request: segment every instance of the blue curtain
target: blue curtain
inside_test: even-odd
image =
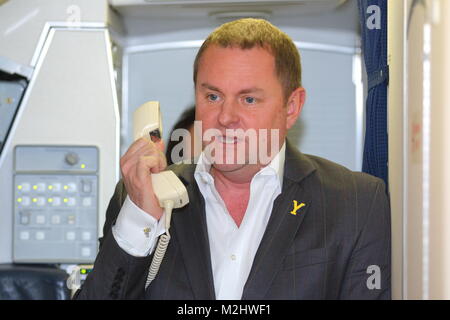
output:
[[[388,146],[387,123],[387,88],[389,76],[387,61],[387,0],[358,0],[360,15],[362,44],[365,63],[368,79],[368,94],[366,104],[366,128],[362,171],[380,178],[388,185]]]

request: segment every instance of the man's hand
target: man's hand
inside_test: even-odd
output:
[[[158,220],[160,219],[163,213],[163,209],[159,205],[158,201],[154,193],[152,183],[151,174],[163,171],[167,165],[166,159],[162,151],[164,147],[162,140],[158,142],[153,142],[149,139],[141,138],[134,142],[120,160],[121,171],[124,183],[128,194],[133,203],[146,212]]]

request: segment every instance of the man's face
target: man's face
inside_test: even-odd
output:
[[[216,129],[222,136],[226,135],[228,129],[254,130],[260,139],[260,129],[267,129],[269,138],[264,140],[266,150],[270,150],[271,144],[270,134],[272,130],[278,131],[278,150],[282,145],[288,129],[292,126],[298,115],[290,116],[289,100],[285,100],[283,88],[276,74],[274,57],[267,50],[257,47],[245,50],[238,48],[224,48],[217,46],[210,46],[202,55],[199,65],[195,90],[196,102],[196,120],[202,120],[203,133],[212,128]],[[215,143],[219,148],[219,153],[223,152],[223,159],[227,158],[226,152],[232,151],[236,154],[240,144],[245,144],[249,148],[248,139],[226,139],[222,137],[216,137],[209,141],[203,141],[203,148],[210,143]],[[236,163],[237,158],[232,164],[214,164],[214,168],[224,171],[233,171],[239,169],[248,164],[248,155],[253,155],[260,150],[246,150],[246,163]]]

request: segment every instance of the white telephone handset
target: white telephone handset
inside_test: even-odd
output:
[[[173,171],[168,170],[155,174],[151,174],[153,189],[160,206],[164,208],[165,216],[165,223],[166,233],[160,237],[149,271],[145,286],[145,290],[156,276],[170,240],[170,234],[169,232],[172,209],[183,207],[189,202],[188,195],[186,188]],[[134,112],[133,121],[134,139],[136,140],[142,137],[148,137],[153,140],[155,138],[161,138],[162,132],[162,126],[159,102],[155,101],[151,101],[142,105]]]

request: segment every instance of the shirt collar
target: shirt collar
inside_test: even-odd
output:
[[[260,175],[264,176],[275,175],[277,176],[281,187],[283,183],[284,168],[285,160],[286,145],[286,141],[284,141],[282,146],[279,151],[268,165],[264,167],[258,172],[256,173],[255,177]],[[207,160],[205,154],[202,152],[198,159],[194,175],[198,183],[200,178],[202,182],[210,184],[213,183],[213,178],[210,173],[211,165]]]
[[[260,175],[275,175],[277,176],[280,183],[280,187],[282,186],[283,182],[284,168],[285,160],[286,142],[284,141],[283,145],[279,151],[269,164],[261,169],[255,176]]]

